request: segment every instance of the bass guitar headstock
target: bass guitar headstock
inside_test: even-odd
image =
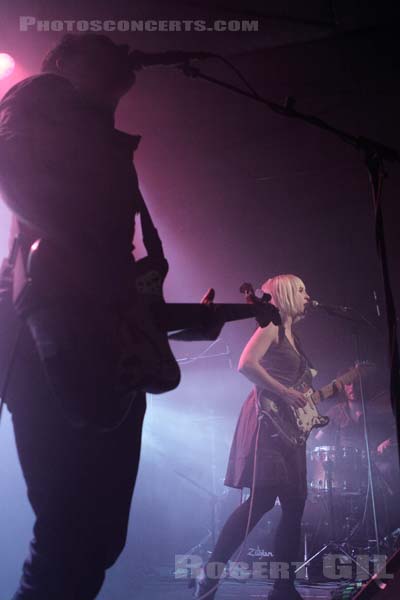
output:
[[[256,309],[256,313],[255,318],[260,327],[264,328],[272,322],[277,326],[281,324],[281,319],[279,311],[271,302],[271,298],[270,294],[265,293],[260,290],[255,291],[251,283],[244,282],[240,287],[240,293],[244,294],[247,303],[253,304]]]

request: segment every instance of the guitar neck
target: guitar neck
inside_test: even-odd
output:
[[[257,314],[257,306],[248,304],[217,304],[210,306],[200,304],[168,303],[156,307],[158,323],[162,329],[170,332],[185,329],[200,328],[207,325],[209,322],[210,315],[217,315],[225,322],[254,318]]]
[[[332,397],[337,393],[337,389],[334,384],[334,382],[332,382],[327,385],[316,391],[312,394],[312,399],[314,403],[315,404],[316,404],[322,400],[324,400],[328,399]]]
[[[315,404],[322,400],[330,398],[338,393],[338,384],[349,384],[361,376],[375,369],[373,365],[363,364],[365,365],[360,365],[356,368],[350,369],[346,374],[342,375],[317,391],[312,394],[312,398]]]

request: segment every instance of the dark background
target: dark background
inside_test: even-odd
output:
[[[199,80],[187,78],[179,70],[159,68],[139,72],[135,87],[122,102],[116,120],[120,128],[143,136],[136,161],[142,188],[162,236],[171,267],[165,290],[168,301],[197,301],[209,286],[215,287],[218,301],[242,301],[237,289],[244,279],[258,286],[270,276],[290,271],[302,277],[312,297],[327,303],[351,305],[367,317],[377,328],[359,328],[360,358],[377,362],[381,376],[368,391],[370,398],[387,385],[385,317],[378,318],[372,292],[376,290],[380,311],[384,313],[384,299],[374,237],[374,217],[368,175],[361,154],[333,136],[305,124],[281,117],[260,105]],[[1,5],[0,51],[11,53],[18,63],[14,77],[0,82],[1,94],[16,80],[38,71],[42,55],[57,41],[59,33],[18,32],[18,15],[30,15],[45,19],[103,18],[146,19],[259,19],[258,33],[212,33],[204,32],[112,34],[113,39],[144,51],[201,50],[221,53],[236,65],[261,95],[280,103],[292,95],[298,110],[318,116],[334,126],[400,149],[398,108],[400,97],[398,35],[394,5],[388,2],[323,1],[181,2],[14,2],[13,7]],[[174,555],[190,549],[208,532],[209,512],[208,496],[184,477],[220,494],[230,440],[238,412],[250,385],[235,370],[237,359],[255,324],[249,322],[226,325],[220,342],[208,353],[230,352],[230,357],[206,358],[183,366],[183,382],[176,392],[152,399],[146,425],[141,472],[137,488],[127,549],[108,581],[104,597],[113,598],[114,591],[133,581],[134,566],[170,565]],[[317,384],[324,384],[356,359],[353,329],[350,324],[319,313],[298,325],[305,347],[319,370]],[[28,508],[23,506],[11,433],[6,425],[1,433],[6,458],[0,483],[8,491],[2,498],[4,529],[14,557],[0,569],[11,593],[29,534]],[[399,165],[387,164],[383,209],[393,291],[398,304],[400,293],[398,257],[400,240],[398,197]],[[241,85],[235,75],[220,61],[211,60],[199,65],[205,73]],[[194,356],[206,350],[207,344],[175,345],[177,357]],[[222,496],[221,520],[229,513],[231,496]],[[22,533],[14,539],[11,523],[20,528],[26,517]]]

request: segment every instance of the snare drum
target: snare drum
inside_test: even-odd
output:
[[[363,467],[364,459],[364,453],[358,448],[354,447],[318,446],[313,449],[310,454],[308,466],[309,480],[309,485],[312,491],[322,492],[328,490],[328,479],[330,474],[332,478],[332,487],[335,492],[348,493],[359,493],[362,488],[363,477],[364,471]]]

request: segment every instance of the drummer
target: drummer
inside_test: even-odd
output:
[[[314,438],[318,445],[330,445],[338,447],[349,447],[364,448],[364,443],[363,414],[359,391],[359,386],[356,382],[342,385],[340,390],[338,402],[328,410],[327,415],[330,419],[329,425],[318,430]]]
[[[327,412],[330,422],[326,427],[318,429],[314,437],[315,443],[319,446],[328,446],[358,448],[364,451],[365,447],[364,423],[359,382],[341,385],[338,400]],[[381,456],[387,454],[387,449],[396,446],[394,434],[390,437],[393,424],[388,402],[384,402],[379,394],[370,401],[371,409],[368,413],[370,417],[369,423],[374,425],[370,431],[372,437],[370,441],[372,450],[377,451],[377,455]],[[348,371],[344,370],[338,373],[338,377]]]

